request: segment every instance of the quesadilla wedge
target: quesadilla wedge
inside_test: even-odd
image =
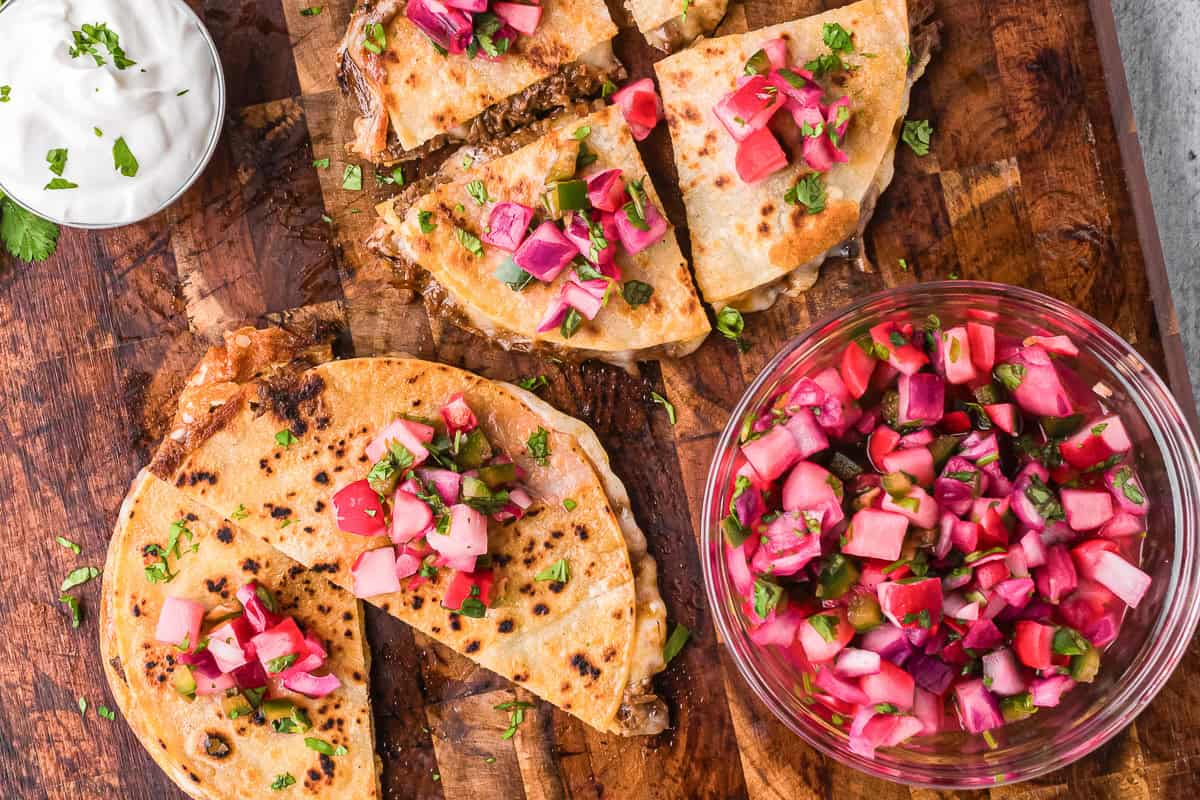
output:
[[[548,348],[575,358],[595,357],[629,368],[638,360],[691,353],[711,330],[692,284],[690,274],[620,109],[615,104],[585,116],[556,121],[543,135],[511,153],[460,171],[413,203],[406,198],[379,205],[382,223],[374,238],[386,253],[420,266],[423,294],[442,316],[512,349]]]
[[[358,603],[353,597],[145,471],[138,476],[122,506],[105,566],[101,612],[101,650],[110,687],[126,721],[157,763],[183,791],[195,798],[222,800],[260,798],[286,788],[290,798],[379,798],[368,688],[369,666]]]
[[[657,589],[656,569],[624,492],[594,434],[584,424],[560,414],[528,392],[443,365],[407,358],[368,358],[322,363],[266,363],[255,354],[285,355],[288,333],[245,329],[228,334],[226,347],[211,350],[193,375],[173,431],[149,469],[194,500],[216,510],[243,510],[240,526],[304,565],[469,658],[528,689],[602,731],[629,735],[656,733],[667,725],[666,706],[653,694],[650,678],[664,667],[665,610]]]
[[[703,298],[718,308],[728,305],[746,312],[770,307],[780,292],[796,293],[811,288],[828,253],[861,233],[893,174],[894,152],[907,110],[911,86],[923,73],[937,38],[937,26],[923,23],[932,8],[929,0],[864,0],[835,10],[747,33],[710,40],[656,63],[690,229],[695,273]]]
[[[651,46],[666,52],[672,52],[686,46],[701,36],[709,34],[720,24],[726,13],[729,4],[728,0],[625,0],[625,4],[640,31]]]
[[[417,158],[454,140],[477,143],[509,133],[580,98],[599,97],[606,81],[620,80],[624,72],[612,53],[611,42],[617,31],[602,0],[550,0],[534,5],[498,0],[367,0],[355,9],[341,46],[340,80],[344,90],[354,94],[363,115],[355,122],[351,151],[374,162],[389,163]]]

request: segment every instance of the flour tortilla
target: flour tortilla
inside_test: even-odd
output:
[[[832,11],[750,32],[712,39],[656,63],[692,240],[694,268],[702,297],[718,308],[728,305],[748,312],[771,305],[780,291],[803,292],[814,284],[827,253],[859,233],[877,198],[891,180],[894,151],[907,109],[911,85],[924,69],[929,54],[914,48],[910,66],[910,18],[905,0],[864,0]],[[746,61],[766,41],[780,36],[787,41],[791,63],[802,65],[829,50],[821,38],[825,23],[839,23],[854,36],[855,52],[845,58],[858,68],[842,74],[844,86],[822,77],[828,98],[850,95],[852,117],[843,145],[850,162],[835,165],[825,176],[828,197],[825,211],[811,216],[803,207],[785,203],[784,195],[805,170],[797,157],[790,166],[754,185],[743,183],[733,168],[737,144],[711,111],[713,104],[734,88]]]
[[[544,102],[546,93],[567,90],[575,96],[598,93],[602,77],[620,69],[611,52],[611,40],[617,32],[603,0],[544,0],[542,20],[534,34],[519,37],[510,50],[494,62],[481,56],[471,59],[465,54],[440,55],[427,37],[406,18],[402,0],[367,1],[356,7],[342,44],[342,79],[353,86],[365,115],[355,123],[355,137],[351,149],[361,156],[378,161],[393,161],[418,155],[416,148],[440,136],[467,139],[466,126],[488,109],[534,87],[572,65],[567,82],[532,93],[521,105]],[[379,55],[363,47],[367,24],[383,24],[387,44]]]
[[[726,13],[729,4],[728,0],[686,0],[686,13],[684,0],[626,0],[625,4],[640,31],[651,46],[670,53],[687,45],[700,36],[710,33],[719,25]]]
[[[259,339],[287,335],[245,329],[227,335],[227,346],[211,352],[199,366],[177,428],[151,464],[152,471],[195,500],[217,510],[246,509],[240,526],[338,585],[352,588],[351,568],[361,552],[389,544],[385,538],[372,539],[339,532],[331,510],[331,497],[340,487],[365,476],[371,465],[363,450],[381,428],[404,413],[433,418],[452,395],[462,391],[493,446],[510,455],[528,473],[524,481],[536,503],[521,521],[489,524],[489,539],[496,577],[491,606],[482,620],[453,614],[439,605],[451,573],[445,569],[427,583],[368,601],[482,665],[510,679],[601,730],[624,734],[655,733],[667,725],[666,710],[648,683],[664,666],[665,610],[657,591],[656,568],[629,509],[628,500],[595,437],[582,423],[565,417],[525,391],[443,365],[407,358],[372,358],[335,361],[304,369],[279,368],[243,385],[222,378],[240,371],[222,364],[251,361]],[[540,427],[548,431],[549,460],[542,466],[526,453],[526,439]],[[571,580],[563,585],[534,578],[564,557],[570,564]],[[289,448],[277,445],[274,435],[287,427],[299,440]],[[201,411],[208,391],[221,403],[209,415]],[[576,505],[570,512],[562,504],[569,497]],[[211,385],[200,376],[219,376]]]
[[[490,197],[540,208],[547,173],[562,153],[573,153],[579,146],[575,131],[590,130],[584,141],[597,160],[579,174],[584,177],[612,168],[622,169],[625,177],[638,180],[647,174],[628,126],[615,104],[582,117],[570,117],[551,127],[545,134],[512,153],[462,171],[414,203],[398,211],[396,202],[387,202],[377,208],[400,254],[425,269],[452,306],[451,318],[507,347],[545,346],[582,357],[593,357],[628,367],[636,361],[665,355],[682,356],[696,349],[711,329],[693,286],[687,265],[671,228],[660,242],[632,256],[622,250],[615,258],[623,273],[622,281],[639,280],[655,288],[649,302],[633,308],[620,295],[613,296],[593,321],[585,321],[573,336],[565,339],[557,328],[541,334],[535,331],[550,304],[574,273],[568,268],[551,285],[535,281],[516,293],[493,276],[508,254],[485,244],[483,257],[474,256],[456,239],[456,226],[479,236],[487,222],[492,204],[481,205],[466,191],[470,181],[481,180]],[[648,179],[643,183],[649,199],[661,210],[661,200]],[[429,211],[435,231],[422,232],[420,213]]]
[[[358,602],[353,597],[145,471],[138,476],[122,506],[105,566],[101,610],[101,649],[110,687],[125,720],[156,762],[185,793],[204,800],[247,800],[271,795],[270,785],[279,774],[290,773],[296,781],[286,796],[309,798],[379,798],[368,690],[369,665]],[[223,712],[218,697],[198,697],[189,702],[173,686],[177,649],[154,641],[155,627],[165,596],[193,599],[210,608],[235,601],[236,588],[252,580],[272,590],[283,608],[327,644],[329,670],[341,679],[344,686],[318,701],[284,690],[279,695],[306,709],[314,728],[306,734],[281,734],[247,716],[230,721]],[[199,548],[170,560],[177,577],[166,583],[151,583],[145,578],[142,551],[149,544],[165,545],[171,523],[185,519]],[[305,746],[306,735],[347,748],[345,756],[323,756]],[[220,737],[231,751],[220,759],[205,752],[208,737]]]

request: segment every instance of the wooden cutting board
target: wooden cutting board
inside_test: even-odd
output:
[[[96,705],[114,706],[104,683],[97,642],[98,581],[84,588],[85,624],[74,632],[57,600],[60,578],[78,564],[100,564],[120,500],[160,434],[183,376],[221,332],[239,323],[303,325],[315,317],[337,322],[343,356],[403,350],[505,378],[546,374],[545,398],[597,429],[646,529],[671,618],[695,632],[692,641],[657,683],[673,712],[672,730],[650,740],[605,737],[541,703],[513,739],[500,739],[508,718],[492,706],[514,696],[512,686],[382,615],[369,613],[378,747],[386,798],[894,798],[936,795],[862,777],[803,745],[751,696],[716,637],[703,596],[696,543],[700,494],[715,439],[744,386],[784,341],[853,297],[885,287],[956,275],[1025,285],[1077,305],[1114,327],[1171,379],[1182,406],[1194,409],[1107,0],[939,0],[944,46],[914,94],[911,119],[929,118],[936,129],[932,153],[920,159],[901,147],[895,179],[868,232],[866,249],[878,271],[863,274],[844,261],[829,261],[815,290],[747,320],[748,354],[716,335],[686,361],[642,364],[636,377],[604,365],[567,366],[535,357],[505,354],[426,315],[384,265],[359,245],[373,221],[372,205],[394,190],[366,176],[361,193],[340,189],[349,114],[336,86],[334,49],[350,12],[351,0],[328,0],[319,17],[300,16],[310,0],[208,0],[196,3],[221,49],[229,84],[229,116],[221,146],[203,178],[176,207],[141,225],[101,234],[65,230],[56,257],[36,266],[0,259],[0,519],[8,542],[0,598],[0,798],[180,797],[121,722],[97,718]],[[1194,647],[1164,691],[1128,730],[1075,766],[1029,784],[991,790],[996,797],[1183,797],[1200,788],[1200,650]],[[726,22],[731,30],[757,27],[842,4],[828,0],[750,0]],[[664,125],[644,145],[644,154],[671,218],[687,242]],[[634,77],[649,75],[653,56],[614,0],[613,15],[624,24],[616,47]],[[680,417],[674,429],[648,396],[653,389],[673,400]],[[60,533],[85,545],[80,557],[54,543]],[[311,161],[325,156],[332,168],[315,171]],[[79,696],[92,704],[85,717],[76,708]]]

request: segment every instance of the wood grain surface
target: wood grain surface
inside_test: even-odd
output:
[[[340,189],[350,114],[337,89],[333,52],[350,12],[351,0],[331,0],[317,17],[300,16],[301,0],[196,0],[221,50],[229,84],[229,116],[217,154],[201,181],[173,208],[140,225],[100,234],[65,230],[56,257],[36,266],[0,259],[0,521],[8,539],[0,585],[0,798],[179,798],[121,722],[101,720],[93,709],[111,702],[97,658],[97,581],[82,588],[85,622],[73,631],[56,591],[64,573],[81,564],[100,565],[120,500],[163,429],[184,374],[221,332],[238,323],[304,325],[315,316],[340,323],[342,356],[403,350],[503,378],[545,373],[548,401],[594,426],[627,486],[656,560],[671,620],[687,624],[695,637],[656,684],[673,711],[673,728],[649,740],[602,736],[546,704],[538,704],[512,740],[500,739],[508,718],[491,707],[515,695],[512,686],[379,613],[369,613],[375,711],[385,798],[891,798],[952,796],[870,780],[825,758],[788,733],[750,693],[716,638],[703,597],[697,548],[699,499],[715,440],[745,385],[783,342],[847,300],[884,287],[953,276],[1004,281],[1041,290],[1083,308],[1110,325],[1170,377],[1183,407],[1194,408],[1132,128],[1106,0],[938,0],[944,46],[914,94],[911,118],[929,118],[936,129],[932,153],[921,160],[902,147],[895,182],[883,198],[864,245],[877,271],[864,274],[840,259],[828,262],[814,291],[747,319],[748,354],[716,335],[687,360],[642,364],[637,377],[594,362],[577,367],[501,351],[427,316],[386,264],[368,255],[360,243],[373,221],[372,206],[393,190],[366,176],[361,193]],[[995,798],[1185,798],[1200,787],[1200,651],[1195,644],[1164,691],[1129,729],[1076,765],[1027,784],[990,790]],[[730,11],[727,30],[753,28],[842,4],[828,0],[750,0]],[[665,125],[642,148],[673,223],[684,228]],[[609,3],[622,29],[616,48],[634,77],[650,75],[653,56],[615,0]],[[675,428],[649,399],[651,390],[666,394],[680,412]],[[54,542],[58,534],[84,544],[79,557]],[[332,168],[316,171],[311,161],[325,156]]]

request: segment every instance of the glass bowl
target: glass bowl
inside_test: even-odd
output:
[[[1063,303],[1032,291],[991,282],[956,281],[921,284],[874,294],[822,320],[792,341],[767,365],[740,400],[718,444],[707,482],[703,512],[701,557],[706,590],[719,632],[750,688],[797,736],[827,755],[872,776],[916,786],[953,789],[983,788],[1032,778],[1064,766],[1088,754],[1126,727],[1162,688],[1186,650],[1200,617],[1200,454],[1185,417],[1165,384],[1135,350],[1101,322]],[[747,413],[759,411],[781,389],[798,378],[834,364],[844,347],[869,326],[902,315],[916,322],[936,313],[945,327],[961,323],[969,307],[1000,312],[997,330],[1011,335],[1066,334],[1079,346],[1078,372],[1128,428],[1143,485],[1153,488],[1141,566],[1154,580],[1138,609],[1128,611],[1118,639],[1105,651],[1097,680],[1068,691],[1059,707],[1040,709],[1034,717],[992,731],[998,747],[990,750],[980,736],[957,732],[917,738],[895,748],[881,748],[871,760],[849,750],[847,731],[830,723],[831,711],[806,699],[799,670],[775,648],[754,645],[726,566],[720,522],[728,512],[741,422]]]

